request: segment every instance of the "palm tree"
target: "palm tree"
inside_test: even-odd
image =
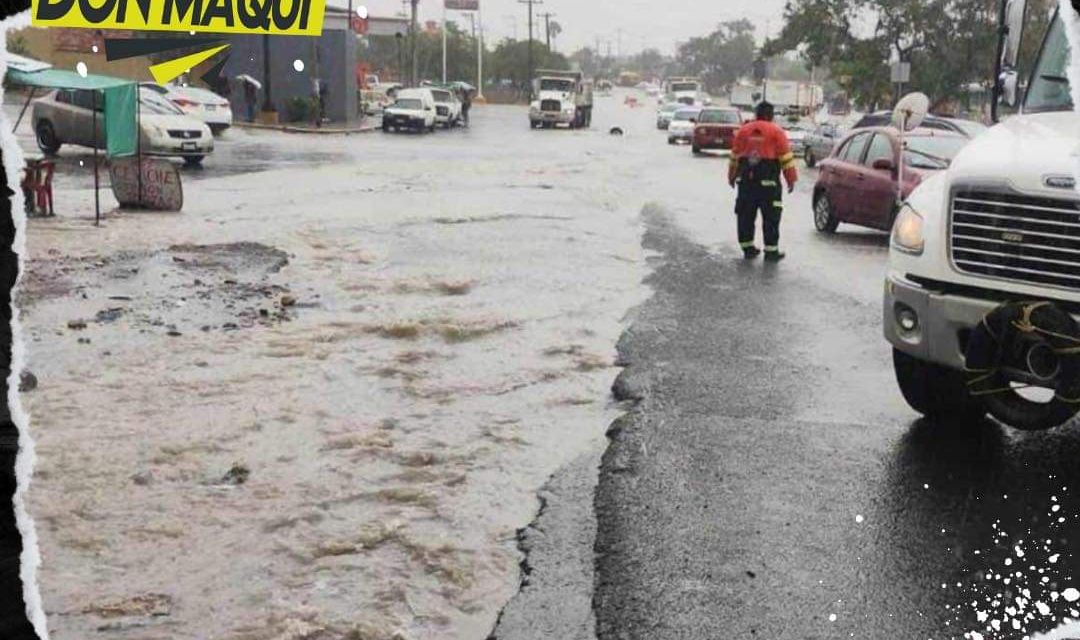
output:
[[[554,51],[555,49],[554,42],[558,35],[562,33],[563,29],[559,23],[555,21],[551,21],[549,26],[548,33],[549,37],[552,42],[551,50]]]

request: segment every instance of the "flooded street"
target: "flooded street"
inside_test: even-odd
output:
[[[39,459],[30,495],[44,559],[39,581],[54,638],[485,638],[521,579],[516,533],[536,516],[539,487],[566,462],[602,446],[606,426],[618,413],[608,391],[616,374],[614,346],[631,309],[645,297],[639,211],[648,197],[637,177],[652,170],[655,139],[607,136],[607,122],[633,123],[650,134],[651,113],[611,105],[589,132],[530,132],[522,108],[477,108],[473,129],[420,136],[305,136],[231,130],[201,172],[184,171],[185,205],[182,214],[110,213],[96,229],[87,155],[65,148],[56,180],[58,217],[29,222],[29,260],[20,300],[35,389],[26,393]]]

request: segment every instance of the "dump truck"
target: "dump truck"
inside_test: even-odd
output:
[[[551,70],[537,70],[533,88],[536,99],[530,104],[529,115],[531,128],[553,128],[562,123],[572,129],[590,127],[593,105],[593,88],[591,82],[586,81],[583,73],[575,71]]]

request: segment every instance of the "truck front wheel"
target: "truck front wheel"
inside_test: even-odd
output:
[[[932,420],[947,418],[969,422],[973,422],[985,416],[986,410],[979,401],[970,395],[963,376],[960,372],[935,364],[919,360],[895,348],[893,354],[894,369],[897,382],[904,397],[911,408]]]

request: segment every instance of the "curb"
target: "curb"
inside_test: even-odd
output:
[[[376,131],[377,127],[371,126],[353,127],[349,128],[329,127],[318,128],[289,125],[275,125],[245,122],[235,122],[232,126],[243,129],[274,130],[289,133],[311,134],[322,135],[346,135],[370,133]]]

